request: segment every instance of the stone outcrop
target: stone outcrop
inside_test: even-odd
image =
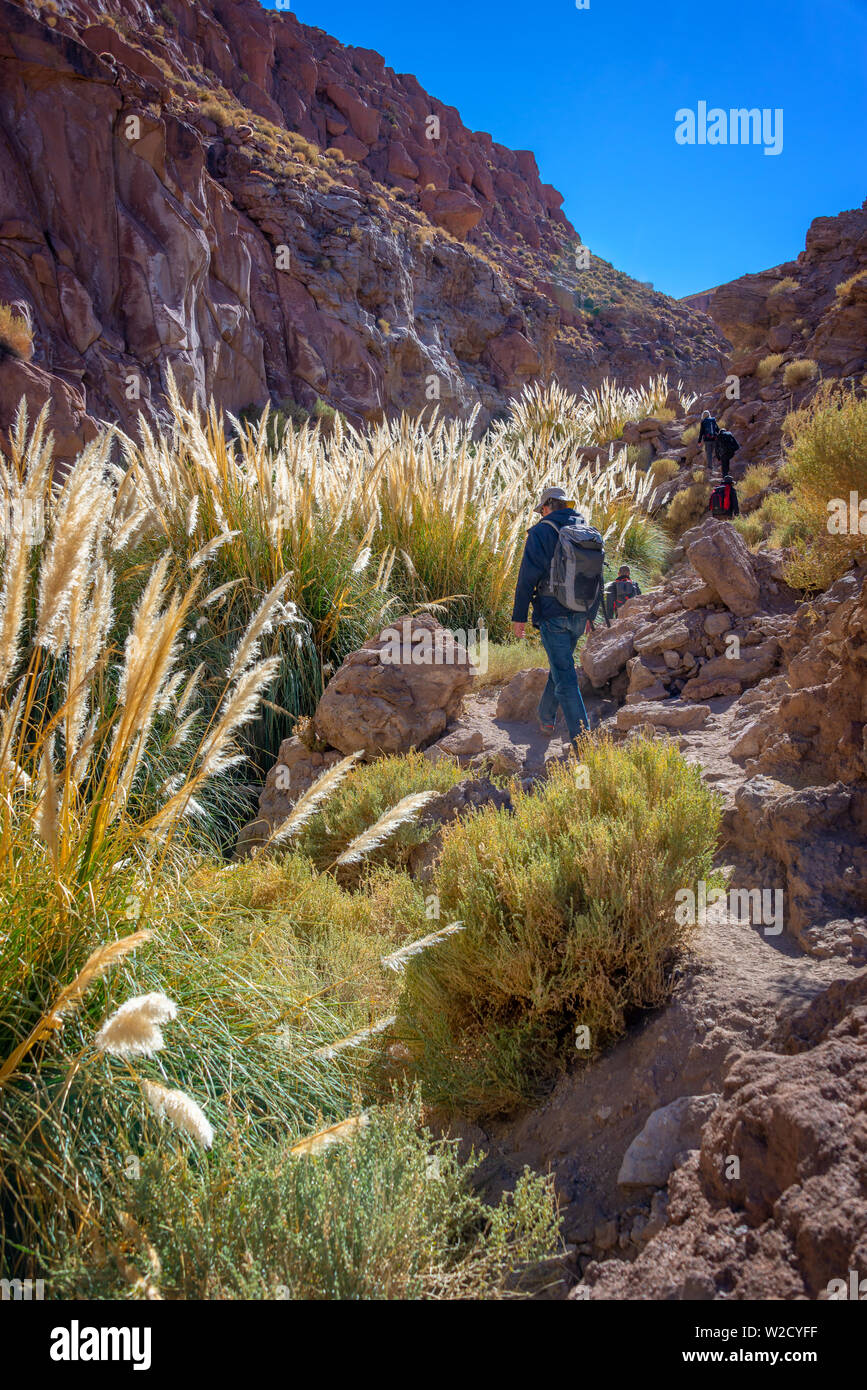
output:
[[[625,676],[625,708],[618,713],[618,728],[631,728],[643,721],[632,712],[639,706],[646,715],[648,704],[675,696],[694,704],[720,696],[737,696],[775,672],[782,661],[781,637],[788,631],[789,614],[796,606],[796,597],[761,558],[751,554],[731,524],[709,518],[682,536],[682,562],[669,574],[663,587],[627,601],[610,628],[597,627],[582,649],[581,666],[592,687],[600,689]],[[659,711],[652,721],[661,727],[668,717]]]
[[[772,1048],[737,1055],[726,1074],[722,1100],[702,1130],[701,1144],[671,1176],[665,1226],[646,1245],[633,1264],[614,1259],[588,1265],[583,1285],[570,1296],[597,1299],[863,1299],[857,1285],[867,1269],[867,1151],[864,1116],[867,1097],[867,971],[845,983],[833,986],[786,1025]],[[857,1271],[854,1293],[849,1275]]]
[[[632,282],[594,257],[594,273],[623,297],[598,317],[579,308],[573,250],[578,238],[530,151],[514,151],[463,125],[459,115],[370,50],[347,47],[288,12],[263,10],[254,0],[166,0],[156,15],[133,0],[117,0],[109,16],[87,0],[66,0],[60,9],[0,0],[0,301],[30,308],[34,326],[34,368],[50,375],[53,391],[72,390],[88,415],[134,428],[139,410],[160,409],[169,368],[184,390],[235,412],[270,401],[312,408],[320,397],[358,423],[393,412],[428,408],[434,379],[442,413],[460,416],[479,406],[480,427],[532,378],[553,376],[576,389],[612,374],[633,383],[667,367],[677,346],[679,368],[695,387],[721,380],[724,342],[707,317]],[[0,431],[8,427],[21,380],[0,360]],[[527,269],[528,252],[543,271]]]

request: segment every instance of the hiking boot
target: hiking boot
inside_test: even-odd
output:
[[[540,721],[538,726],[541,734],[545,737],[549,738],[553,736],[555,728],[555,724],[545,724]]]

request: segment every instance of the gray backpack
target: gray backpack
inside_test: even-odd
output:
[[[542,520],[558,532],[558,539],[551,562],[548,580],[538,586],[538,593],[553,596],[563,607],[575,612],[586,612],[591,622],[595,616],[602,593],[604,561],[605,554],[603,538],[599,531],[587,525],[582,519],[560,527],[546,519]]]

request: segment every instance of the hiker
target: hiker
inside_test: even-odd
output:
[[[512,619],[513,632],[518,639],[523,638],[530,605],[551,670],[537,710],[542,734],[553,735],[558,707],[562,709],[571,743],[590,725],[578,683],[573,654],[578,640],[598,612],[603,590],[604,542],[599,532],[588,526],[560,486],[546,488],[535,510],[542,517],[528,532],[518,577]]]
[[[738,442],[732,433],[723,427],[717,435],[715,442],[715,457],[720,464],[723,475],[728,473],[731,460],[740,447]]]
[[[620,567],[616,579],[607,585],[605,591],[605,607],[608,618],[612,620],[616,617],[618,609],[630,598],[642,594],[637,582],[631,580],[629,566],[624,564]]]
[[[739,502],[732,476],[726,473],[721,484],[712,490],[709,505],[709,509],[713,517],[719,519],[731,519],[739,515]]]
[[[712,468],[716,438],[718,433],[718,426],[715,418],[707,409],[702,412],[698,438],[699,442],[705,445],[706,462],[709,472]]]

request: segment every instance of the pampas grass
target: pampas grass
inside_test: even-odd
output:
[[[207,1149],[212,1146],[214,1138],[213,1128],[199,1105],[182,1090],[168,1088],[150,1081],[142,1081],[142,1090],[149,1104],[160,1119],[167,1120],[178,1129],[190,1136],[198,1145]]]
[[[394,1026],[396,1021],[396,1015],[389,1015],[370,1026],[360,1029],[331,1044],[323,1046],[315,1050],[312,1055],[320,1060],[329,1060],[342,1051],[360,1046],[374,1037],[386,1032]]]
[[[371,1120],[363,1113],[319,1131],[292,1146],[288,1152],[295,1157],[308,1157],[317,1156],[333,1145],[344,1143],[352,1139],[368,1126]]]
[[[95,1046],[99,1051],[126,1059],[152,1056],[164,1046],[164,1039],[159,1025],[175,1018],[177,1014],[177,1005],[161,992],[153,992],[146,995],[134,997],[124,1002],[102,1026],[95,1038]]]
[[[434,791],[423,791],[407,795],[382,815],[378,820],[359,835],[355,837],[335,861],[336,866],[348,865],[360,862],[366,856],[384,843],[403,825],[415,820],[424,806],[437,797],[438,793]]]
[[[398,973],[402,973],[408,961],[422,952],[438,944],[452,935],[465,929],[463,921],[455,921],[435,931],[418,940],[410,943],[387,956],[382,957],[381,963],[383,967]]]

